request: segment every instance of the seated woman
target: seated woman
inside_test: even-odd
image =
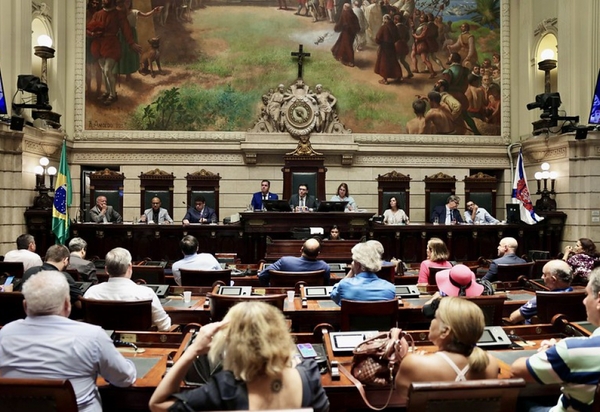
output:
[[[575,278],[580,277],[587,280],[589,274],[594,267],[600,264],[600,256],[593,241],[587,238],[580,238],[577,242],[574,250],[571,246],[566,246],[563,258],[571,267],[573,270],[573,277]]]
[[[341,237],[339,229],[335,224],[331,229],[328,237],[327,237],[323,240],[345,240]]]
[[[431,355],[410,354],[402,361],[396,381],[396,386],[402,399],[407,398],[411,382],[440,381],[460,381],[482,379],[493,379],[498,378],[499,367],[497,361],[476,345],[483,332],[485,323],[483,312],[476,304],[465,299],[453,297],[446,297],[433,301],[432,309],[439,303],[436,311],[429,315],[434,316],[430,325],[428,338],[439,350]]]
[[[331,294],[331,299],[341,306],[341,299],[360,301],[378,301],[395,299],[395,286],[390,282],[380,278],[375,274],[382,268],[381,255],[375,243],[371,242],[359,243],[352,248],[352,261],[351,269],[344,279],[334,285]]]
[[[351,211],[358,211],[358,208],[354,199],[349,195],[349,191],[347,183],[341,183],[338,187],[337,194],[331,197],[330,201],[347,201],[348,203],[345,209],[346,212]]]
[[[409,218],[403,210],[398,208],[398,203],[396,197],[392,196],[389,200],[389,209],[384,210],[383,219],[383,224],[398,224],[409,223]]]
[[[294,365],[293,356],[295,346],[282,312],[273,306],[262,302],[243,302],[233,306],[222,321],[202,326],[194,341],[159,384],[149,402],[150,410],[155,411],[295,409],[312,408],[316,411],[329,411],[329,402],[321,383],[319,370],[314,360],[306,360]],[[196,357],[207,353],[212,365],[222,362],[223,370],[215,374],[205,386],[180,393],[180,383]]]
[[[418,284],[428,284],[429,274],[429,267],[438,267],[451,268],[452,266],[450,262],[448,262],[449,252],[444,242],[438,238],[431,238],[427,244],[427,259],[422,262],[420,266],[418,280]]]

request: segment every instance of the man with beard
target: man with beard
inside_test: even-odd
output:
[[[414,42],[411,57],[414,66],[413,73],[420,73],[417,64],[417,55],[420,55],[422,61],[428,69],[430,74],[429,78],[434,78],[436,74],[429,59],[430,50],[428,40],[429,36],[428,29],[429,31],[428,19],[425,13],[421,13],[419,18],[420,24],[415,30],[413,34]]]
[[[399,38],[397,29],[393,22],[391,16],[387,14],[383,16],[383,22],[376,36],[376,42],[379,46],[374,71],[383,78],[378,82],[381,84],[388,84],[388,78],[401,80],[403,75],[401,68],[396,57],[395,44]]]
[[[354,67],[354,40],[356,36],[360,31],[360,25],[357,17],[351,9],[350,4],[345,3],[339,20],[334,27],[335,32],[339,32],[341,34],[331,50],[334,57],[343,64],[350,67]]]
[[[474,64],[478,63],[478,55],[475,46],[475,41],[474,37],[470,32],[470,25],[464,22],[461,26],[461,33],[455,43],[448,46],[448,50],[450,53],[455,52],[459,53],[462,58],[462,65],[470,70],[472,69]]]

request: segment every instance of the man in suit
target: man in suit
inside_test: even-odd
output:
[[[447,198],[447,204],[445,205],[436,206],[433,211],[430,217],[430,222],[435,223],[436,217],[439,224],[446,224],[463,223],[463,218],[462,220],[461,214],[458,209],[460,202],[460,197],[452,195]]]
[[[298,187],[298,193],[291,196],[289,203],[295,211],[300,211],[308,209],[312,209],[316,210],[319,204],[318,200],[313,196],[308,194],[309,189],[307,184],[302,183]]]
[[[254,210],[262,210],[263,206],[262,201],[265,200],[278,200],[278,195],[270,192],[270,180],[261,180],[261,188],[260,192],[254,193],[252,198],[251,205]]]
[[[217,217],[215,211],[207,206],[204,196],[198,196],[194,202],[194,207],[190,208],[187,212],[182,221],[184,225],[188,225],[191,223],[217,223]]]
[[[94,284],[98,283],[96,268],[93,262],[85,259],[87,251],[87,242],[83,239],[79,237],[75,237],[70,241],[68,246],[70,251],[69,262],[67,269],[76,269],[81,276],[83,281],[90,282]]]
[[[173,221],[169,214],[167,210],[161,207],[161,201],[159,197],[154,197],[151,201],[151,208],[145,210],[143,215],[140,218],[140,222],[144,222],[160,224],[169,224],[173,223]]]
[[[261,285],[268,286],[270,281],[269,270],[273,270],[293,272],[299,272],[314,271],[324,269],[324,285],[329,285],[330,272],[330,268],[328,264],[322,260],[316,260],[320,252],[320,242],[316,239],[312,238],[307,240],[306,240],[301,249],[301,257],[285,256],[281,258],[259,274],[259,280]]]
[[[500,240],[498,248],[498,254],[499,258],[492,261],[490,264],[488,271],[483,278],[484,279],[493,282],[497,280],[498,266],[500,264],[517,264],[526,263],[526,261],[516,256],[516,250],[518,246],[517,240],[511,237],[507,237]]]
[[[96,205],[90,209],[90,221],[97,223],[121,223],[122,219],[121,215],[116,211],[114,210],[112,206],[107,205],[107,201],[106,197],[101,195],[96,198]]]

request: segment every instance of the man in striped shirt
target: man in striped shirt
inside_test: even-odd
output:
[[[586,296],[583,302],[586,308],[588,321],[596,327],[592,335],[588,337],[566,338],[557,343],[554,339],[542,342],[540,352],[529,358],[520,358],[513,363],[511,371],[514,377],[521,377],[530,382],[536,381],[542,384],[549,384],[558,383],[562,384],[562,394],[556,406],[538,407],[529,410],[561,412],[566,411],[592,411],[592,405],[595,391],[600,379],[600,267],[590,273],[589,280],[586,289]]]

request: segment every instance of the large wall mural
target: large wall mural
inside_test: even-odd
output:
[[[237,132],[249,130],[264,113],[264,98],[274,93],[286,94],[297,79],[297,58],[291,55],[301,45],[310,56],[304,58],[302,75],[308,94],[325,93],[335,97],[335,108],[345,128],[355,133],[441,134],[478,134],[496,136],[501,134],[502,90],[501,79],[506,77],[501,50],[501,0],[480,1],[460,0],[400,0],[395,3],[383,0],[371,4],[366,0],[354,0],[352,4],[339,2],[339,8],[333,7],[333,0],[286,0],[229,2],[212,0],[123,0],[88,0],[79,31],[85,39],[83,78],[81,96],[84,108],[81,132],[98,132],[112,130],[190,132],[196,131]]]

